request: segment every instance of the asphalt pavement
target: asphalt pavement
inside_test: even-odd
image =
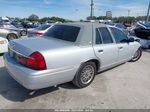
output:
[[[71,109],[69,108],[76,109],[131,109],[150,109],[150,96],[149,98],[150,92],[150,50],[148,50],[143,52],[143,56],[139,61],[134,63],[130,62],[121,65],[114,68],[98,74],[95,79],[93,83],[88,87],[83,89],[79,89],[72,85],[72,83],[67,83],[63,84],[58,87],[50,87],[45,89],[39,90],[33,95],[29,95],[30,91],[26,89],[16,82],[7,72],[4,66],[3,58],[4,57],[0,56],[0,109]]]

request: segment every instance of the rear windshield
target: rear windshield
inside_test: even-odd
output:
[[[51,26],[52,25],[42,25],[39,27],[35,29],[39,30],[45,30]]]
[[[80,27],[73,26],[63,25],[56,25],[54,26],[44,34],[44,36],[51,37],[51,38],[55,38],[67,41],[74,42],[75,42],[79,33],[80,29]]]

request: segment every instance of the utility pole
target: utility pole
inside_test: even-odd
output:
[[[149,17],[150,7],[150,0],[149,0],[149,4],[147,14],[146,21],[149,21]]]
[[[130,17],[130,14],[131,10],[128,10],[128,17]]]
[[[94,3],[93,0],[91,0],[91,11],[90,16],[92,19],[94,11],[93,5],[94,7]]]
[[[128,10],[128,23],[130,23],[130,17],[129,19],[130,15],[130,11],[132,10]]]

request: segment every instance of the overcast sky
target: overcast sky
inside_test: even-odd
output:
[[[46,17],[55,16],[62,17],[66,19],[77,20],[81,19],[85,19],[90,13],[90,1],[92,0],[0,0],[0,16],[20,17],[23,18],[23,17],[27,17],[32,14],[37,14],[40,18],[42,17]],[[112,12],[113,17],[123,16],[127,16],[128,14],[128,10],[130,10],[130,16],[141,16],[146,15],[147,7],[148,9],[148,4],[149,0],[94,0],[94,15],[97,16],[102,16],[106,15],[106,11],[107,11],[111,10]]]

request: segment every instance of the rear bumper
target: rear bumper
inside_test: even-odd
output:
[[[32,90],[44,88],[67,82],[72,81],[76,72],[77,68],[77,67],[59,69],[51,70],[46,70],[40,71],[32,70],[19,64],[13,59],[10,57],[8,53],[7,52],[4,56],[4,60],[7,70],[12,77],[23,86],[28,89]]]

